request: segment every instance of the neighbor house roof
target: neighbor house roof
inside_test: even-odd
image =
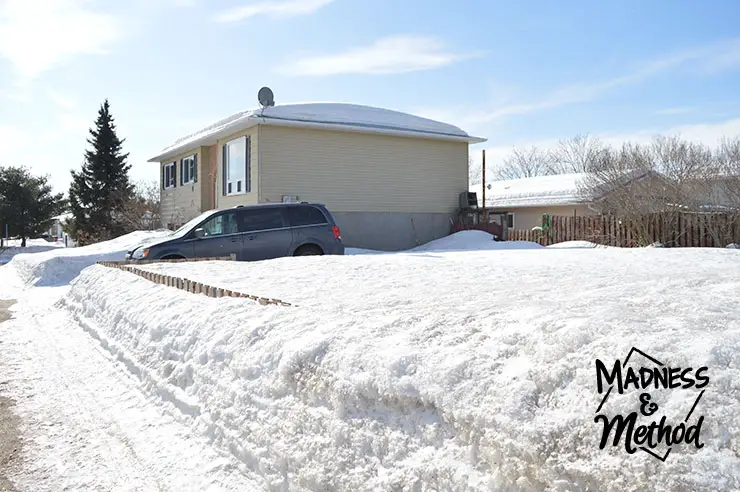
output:
[[[583,195],[582,184],[587,177],[585,173],[568,174],[541,176],[511,180],[493,181],[487,183],[486,192],[486,206],[501,208],[546,206],[571,205],[587,201]],[[478,203],[482,207],[482,188],[481,184],[471,186],[470,190],[477,193]]]
[[[199,131],[181,138],[162,150],[159,155],[152,157],[148,162],[160,162],[199,146],[214,145],[217,140],[259,124],[337,130],[390,135],[480,143],[487,139],[471,136],[456,126],[396,111],[360,105],[336,103],[306,103],[281,105],[238,112]]]

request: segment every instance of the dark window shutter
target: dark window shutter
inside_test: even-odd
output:
[[[198,183],[198,163],[197,154],[193,156],[193,176],[194,182]]]
[[[167,183],[166,182],[166,165],[163,165],[161,170],[162,172],[162,189],[165,189]]]
[[[250,153],[251,147],[251,140],[247,135],[245,145],[245,192],[251,192],[251,182],[250,167],[251,151]]]
[[[227,147],[228,146],[224,145],[222,151],[222,172],[223,192],[223,196],[227,196],[227,158],[228,160],[227,151]]]
[[[177,163],[175,162],[173,162],[171,168],[172,168],[173,178],[172,177],[174,187],[177,187]]]

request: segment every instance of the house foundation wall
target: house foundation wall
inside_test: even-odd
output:
[[[381,212],[331,212],[340,229],[345,247],[370,249],[385,251],[397,251],[409,249],[446,236],[450,234],[452,216],[448,214]]]

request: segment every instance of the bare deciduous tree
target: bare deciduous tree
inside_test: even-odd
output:
[[[551,153],[551,165],[555,174],[578,173],[588,172],[596,159],[600,158],[600,155],[606,148],[598,138],[586,134],[582,134],[569,139],[560,140],[559,144]]]
[[[555,174],[552,166],[552,162],[550,153],[533,146],[529,148],[523,149],[514,148],[511,155],[505,159],[502,166],[494,170],[493,178],[501,180],[525,178],[546,175]]]
[[[140,230],[153,230],[162,228],[160,210],[160,199],[159,184],[155,181],[149,182],[141,181],[135,184],[133,197],[126,202],[122,210],[122,219],[126,227],[129,231]]]

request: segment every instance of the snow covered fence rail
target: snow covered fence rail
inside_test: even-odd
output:
[[[276,305],[288,307],[293,305],[278,299],[268,298],[246,294],[228,289],[212,286],[199,282],[184,278],[161,274],[135,268],[134,262],[120,261],[99,261],[98,265],[109,267],[132,273],[152,282],[196,294],[202,294],[207,296],[216,298],[225,297],[246,298],[257,302],[261,305]],[[193,260],[161,260],[165,262],[203,261],[224,260],[231,260],[230,256],[222,258],[209,258]],[[149,263],[155,263],[155,261],[150,261]]]

